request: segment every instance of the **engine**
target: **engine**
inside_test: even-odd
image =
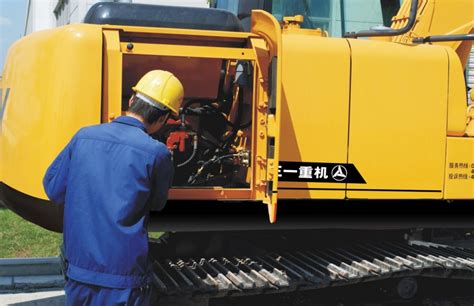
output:
[[[184,101],[179,118],[170,118],[160,132],[153,136],[167,145],[172,155],[175,167],[174,186],[219,186],[233,188],[249,186],[248,171],[250,164],[251,110],[252,76],[251,65],[247,62],[229,61],[223,63],[222,75],[217,99],[189,98]]]

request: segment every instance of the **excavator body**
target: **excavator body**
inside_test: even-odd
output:
[[[129,25],[77,24],[35,33],[20,40],[10,49],[3,76],[2,95],[2,183],[10,188],[35,198],[47,200],[41,182],[47,167],[78,129],[84,126],[108,122],[125,112],[133,84],[149,69],[171,70],[184,84],[187,104],[180,119],[170,122],[168,134],[156,136],[166,142],[174,153],[177,175],[169,196],[169,200],[234,201],[259,201],[267,204],[271,223],[276,221],[277,200],[314,200],[314,206],[321,200],[474,200],[474,135],[467,133],[471,118],[467,109],[463,61],[456,52],[459,45],[435,45],[326,37],[327,33],[319,29],[301,29],[297,21],[285,21],[283,28],[272,15],[264,11],[253,11],[250,32],[241,32],[237,22],[224,31],[186,29]],[[109,6],[100,5],[90,12],[91,21]],[[425,1],[420,5],[421,16],[428,11],[433,2]],[[456,25],[457,31],[472,31],[472,19],[469,27]],[[214,115],[205,111],[202,105],[211,105]],[[184,128],[184,137],[176,137],[176,131]],[[203,115],[197,115],[193,108],[197,106]],[[205,119],[216,120],[216,124],[209,124]],[[425,17],[417,26],[422,28]]]
[[[1,128],[0,145],[2,202],[24,218],[51,230],[62,231],[62,207],[48,200],[42,186],[43,173],[80,127],[109,122],[126,112],[133,85],[149,70],[161,69],[170,71],[180,79],[185,89],[185,101],[179,117],[170,119],[163,130],[152,137],[165,143],[172,152],[176,172],[167,207],[151,216],[150,229],[156,231],[200,232],[202,238],[229,231],[228,237],[205,240],[197,249],[207,245],[213,250],[222,243],[232,241],[235,230],[259,242],[254,244],[276,252],[295,235],[275,230],[301,229],[296,236],[308,243],[319,234],[306,229],[360,228],[356,221],[364,220],[363,229],[411,229],[425,226],[422,221],[432,212],[441,212],[426,227],[472,227],[474,200],[474,109],[468,105],[464,71],[472,40],[419,44],[413,43],[412,39],[432,35],[469,35],[473,30],[472,1],[417,1],[416,21],[410,31],[394,37],[373,37],[366,39],[328,37],[327,30],[302,28],[303,16],[285,17],[281,23],[267,11],[255,10],[251,13],[249,31],[244,31],[236,16],[222,10],[165,7],[119,3],[100,3],[92,7],[82,24],[73,24],[32,34],[19,40],[9,49],[1,85]],[[164,295],[213,291],[220,295],[286,288],[315,288],[390,277],[413,277],[423,274],[444,278],[447,274],[472,281],[473,253],[462,249],[440,249],[434,245],[378,244],[356,249],[327,248],[327,253],[262,257],[234,257],[184,261],[176,256],[191,256],[179,243],[201,241],[195,235],[179,239],[177,243],[161,241],[156,253],[177,258],[169,260],[158,254],[156,261],[156,285]],[[407,26],[410,1],[405,2],[391,24],[395,30]],[[192,256],[215,256],[220,252],[199,252],[193,249]],[[372,211],[387,212],[391,208],[387,223]],[[262,253],[239,243],[240,251],[252,249],[253,255]],[[448,220],[447,215],[456,211],[459,215]],[[372,216],[376,223],[364,223]],[[198,286],[190,289],[182,283]],[[302,209],[294,215],[294,207]],[[167,16],[177,16],[171,22]]]

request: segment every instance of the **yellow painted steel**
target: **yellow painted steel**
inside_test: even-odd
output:
[[[253,110],[253,144],[252,149],[254,153],[252,157],[253,173],[254,177],[253,184],[253,198],[263,201],[269,201],[267,190],[267,143],[268,143],[266,126],[267,124],[267,112],[269,93],[268,67],[270,60],[265,41],[263,39],[252,38],[251,43],[256,55],[254,81],[253,79],[254,88],[253,99],[255,103]]]
[[[474,33],[474,1],[470,0],[419,0],[419,4],[417,16],[417,21],[412,30],[403,35],[394,37],[392,41],[406,43],[411,42],[412,38],[419,37],[424,37],[434,35],[452,35]],[[447,46],[457,51],[458,55],[464,68],[472,45],[472,41],[454,41],[452,42],[437,42],[433,44]],[[392,28],[400,28],[404,26],[408,19],[411,2],[405,0],[399,12],[393,19]]]
[[[109,122],[114,120],[114,119],[122,114],[122,74],[123,56],[120,50],[120,42],[119,33],[117,30],[113,31],[105,30],[103,33],[104,40],[103,61],[103,87],[102,116],[102,122]]]
[[[239,188],[208,187],[202,187],[200,188],[171,188],[169,192],[168,198],[175,200],[207,200],[211,199],[216,200],[249,200],[253,199],[251,189]]]
[[[180,58],[194,58],[198,60],[209,59],[229,59],[252,60],[256,59],[256,51],[252,48],[218,47],[203,46],[199,44],[206,43],[206,37],[203,38],[202,31],[198,31],[193,34],[201,33],[194,37],[196,45],[188,45],[187,37],[189,34],[182,30],[171,31],[168,29],[160,29],[152,31],[143,31],[149,34],[153,34],[153,39],[163,38],[162,35],[171,35],[173,40],[173,44],[153,43],[133,43],[133,49],[129,50],[126,43],[127,39],[123,33],[120,37],[119,49],[114,48],[112,51],[118,50],[120,57],[115,57],[113,62],[109,60],[109,66],[112,72],[108,72],[109,75],[118,74],[121,76],[116,79],[115,85],[111,85],[108,90],[111,95],[115,96],[114,100],[114,105],[118,106],[119,98],[127,88],[122,88],[123,83],[123,78],[127,77],[127,67],[132,68],[124,64],[133,57],[156,57],[177,58],[176,65],[180,63]],[[169,199],[176,200],[187,200],[191,199],[206,200],[212,199],[215,200],[245,200],[260,199],[258,189],[252,182],[260,182],[256,179],[250,177],[251,188],[247,189],[242,189],[215,187],[193,188],[171,188],[169,194]],[[235,35],[228,33],[230,37],[223,37],[222,33],[214,39],[219,40],[220,45],[225,45],[232,42],[236,37],[239,39],[253,37],[250,33]],[[266,151],[261,147],[254,150],[266,160]],[[114,35],[112,40],[116,43],[119,31],[106,30]],[[131,35],[136,32],[129,31],[134,27],[125,27],[124,31],[120,31],[120,33],[126,32]],[[198,71],[204,77],[207,71]],[[182,45],[175,44],[178,41],[183,41]],[[185,86],[185,93],[190,89]],[[264,138],[266,138],[267,131],[265,130]],[[107,50],[107,54],[111,54],[110,50]],[[267,120],[267,115],[265,111],[265,120]],[[257,76],[261,71],[256,71]]]
[[[269,219],[272,224],[276,221],[278,192],[278,168],[280,149],[280,124],[281,120],[282,80],[282,37],[280,25],[274,17],[266,11],[260,10],[252,10],[251,31],[264,38],[268,46],[269,59],[273,62],[267,63],[273,70],[273,79],[268,82],[273,82],[272,87],[272,92],[269,92],[269,99],[267,106],[270,112],[267,118],[267,135],[270,143],[269,145],[274,147],[272,157],[268,151],[267,154],[266,165],[267,175],[266,179],[267,183],[267,197],[264,201],[268,206]],[[265,108],[265,102],[262,100],[262,112]],[[272,114],[271,110],[272,108],[276,110]],[[262,70],[267,67],[261,67]]]
[[[362,187],[357,184],[348,184],[347,198],[398,199],[409,198],[414,199],[427,198],[442,199],[446,137],[446,120],[448,79],[448,56],[443,48],[424,45],[412,46],[374,41],[350,40],[352,55],[349,144],[349,162],[354,164],[368,183]]]
[[[99,27],[88,25],[71,25],[61,28],[35,33],[18,41],[10,48],[3,74],[3,88],[10,88],[10,96],[3,115],[1,137],[0,135],[1,180],[11,187],[31,196],[46,199],[42,184],[42,179],[48,165],[66,144],[77,130],[84,126],[100,123],[100,112],[102,65],[102,33]]]
[[[151,55],[174,56],[190,57],[207,58],[235,59],[244,60],[250,60],[254,59],[254,54],[252,49],[238,48],[214,47],[202,46],[171,45],[167,44],[155,44],[133,43],[134,46],[132,50],[127,49],[127,43],[121,43],[121,52],[131,54]]]
[[[414,29],[415,33],[422,36],[437,35],[451,35],[473,33],[474,21],[474,1],[470,0],[436,0],[429,3],[434,6],[431,16],[426,16],[418,22]],[[454,41],[456,42],[440,42],[435,44],[439,45],[443,45],[459,51],[458,53],[464,68],[470,51],[470,47],[467,53],[465,48],[460,48],[461,46],[466,45],[472,46],[472,41],[470,42]],[[417,28],[424,23],[430,24],[427,32],[423,32]]]
[[[280,155],[280,161],[293,161],[338,163],[347,164],[348,123],[349,117],[350,72],[351,51],[346,40],[324,38],[298,34],[284,33],[283,38],[283,70],[282,129]],[[279,198],[341,199],[345,197],[345,184],[335,183],[283,182],[279,181]]]
[[[421,1],[417,27],[407,36],[395,38],[396,42],[327,38],[322,31],[293,28],[284,30],[273,16],[263,11],[253,11],[252,16],[252,33],[236,33],[212,31],[97,25],[73,25],[33,34],[19,41],[10,49],[2,79],[2,131],[0,139],[0,179],[7,185],[31,196],[45,198],[41,181],[47,166],[80,127],[110,121],[122,113],[124,100],[131,91],[127,87],[142,72],[136,64],[167,57],[165,63],[170,68],[181,63],[179,72],[184,74],[183,58],[197,59],[208,71],[210,83],[203,91],[203,97],[214,97],[218,87],[218,73],[222,59],[248,60],[253,68],[251,152],[250,188],[172,188],[169,199],[232,200],[260,200],[268,204],[270,221],[275,222],[277,199],[473,199],[473,178],[456,181],[450,163],[474,164],[474,137],[466,136],[466,96],[463,70],[465,45],[410,45],[411,37],[471,31],[465,5],[458,19],[449,16],[460,8],[453,1]],[[278,182],[278,161],[354,164],[367,184]],[[394,27],[402,27],[404,22],[399,19]],[[128,42],[133,42],[134,49],[127,49]],[[402,8],[399,17],[406,13]]]
[[[467,108],[466,101],[467,94],[464,76],[464,71],[459,58],[454,50],[448,47],[443,47],[447,53],[449,61],[449,73],[448,94],[447,125],[447,135],[452,136],[461,136],[465,135],[467,115],[466,108]]]
[[[445,199],[474,199],[474,138],[447,137],[447,155],[445,169]]]
[[[474,105],[470,105],[467,110],[466,131],[466,136],[474,137]],[[471,94],[472,96],[472,93]]]

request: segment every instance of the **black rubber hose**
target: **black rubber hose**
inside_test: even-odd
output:
[[[234,157],[237,155],[235,154],[227,154],[218,157],[216,156],[213,158],[205,162],[198,171],[197,173],[189,178],[188,181],[189,184],[193,184],[199,176],[200,176],[205,172],[204,170],[210,166],[226,158]]]

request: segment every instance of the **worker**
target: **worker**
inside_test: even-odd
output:
[[[172,114],[177,115],[182,103],[184,91],[181,83],[170,71],[154,70],[145,74],[133,89],[134,93],[129,102],[129,108],[126,114],[109,123],[81,128],[48,168],[43,181],[44,188],[50,200],[64,205],[64,247],[68,266],[66,274],[68,279],[65,288],[67,305],[149,305],[152,296],[151,277],[151,264],[148,252],[148,238],[147,225],[150,210],[162,210],[167,200],[167,194],[172,182],[173,169],[170,153],[165,145],[148,135],[158,131]]]

